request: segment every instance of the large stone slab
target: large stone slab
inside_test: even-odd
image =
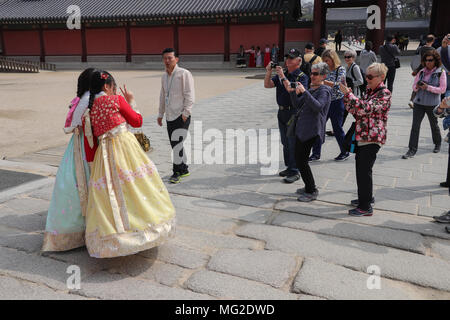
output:
[[[214,271],[225,273],[265,283],[277,288],[279,288],[286,284],[290,276],[295,270],[297,266],[297,262],[295,257],[277,251],[259,250],[246,250],[224,249],[218,251],[211,259],[208,264],[207,268]]]
[[[350,222],[307,216],[298,214],[281,212],[274,220],[271,224],[280,226],[298,229],[345,238],[361,241],[374,243],[387,246],[415,252],[425,254],[426,250],[424,243],[424,237],[416,233],[372,226]]]
[[[294,300],[298,298],[295,294],[289,293],[264,284],[233,276],[206,270],[202,270],[195,273],[186,281],[185,285],[187,288],[196,292],[207,294],[222,299],[256,300]]]
[[[194,269],[204,267],[209,260],[209,256],[206,254],[199,251],[187,248],[179,245],[178,243],[169,242],[161,246],[145,251],[138,254],[148,258],[153,259],[157,259],[161,261],[173,264],[190,269]]]
[[[128,276],[116,274],[110,274],[106,272],[99,272],[84,280],[81,285],[80,293],[88,297],[92,297],[102,299],[125,300],[208,300],[213,298],[211,296],[199,294],[191,291],[178,288],[173,288],[161,285],[148,280],[132,278]]]
[[[51,289],[45,286],[36,284],[28,281],[24,281],[9,277],[4,276],[0,276],[0,300],[84,300],[87,298],[74,294],[69,294],[65,292],[57,291]]]
[[[211,232],[220,233],[230,233],[232,229],[237,226],[237,221],[233,221],[232,219],[203,213],[196,210],[184,209],[178,209],[177,212],[177,225],[178,225],[195,229],[206,230]]]
[[[446,293],[425,289],[408,284],[390,280],[381,277],[375,280],[372,273],[357,272],[352,270],[316,259],[306,259],[294,282],[293,291],[299,293],[305,293],[322,297],[329,299],[348,300],[395,300],[418,299],[449,299],[450,293]]]
[[[266,225],[248,224],[239,228],[236,232],[239,235],[266,241],[266,249],[280,251],[297,254],[303,257],[312,257],[321,258],[336,264],[365,272],[370,265],[379,265],[383,277],[409,282],[426,287],[430,287],[450,292],[450,278],[446,276],[450,267],[450,263],[443,260],[400,250],[378,245],[324,235],[319,235],[314,233]]]

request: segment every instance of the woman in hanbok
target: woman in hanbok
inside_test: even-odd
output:
[[[248,67],[251,68],[252,68],[256,67],[255,58],[255,49],[253,45],[251,48],[251,49],[246,50],[245,52],[250,54]]]
[[[255,52],[256,58],[256,67],[263,67],[263,55],[260,47],[258,46],[256,50],[256,54]]]
[[[271,50],[269,46],[270,45],[266,45],[264,57],[264,67],[268,67],[267,66],[271,61]]]
[[[113,77],[109,73],[102,71],[95,71],[91,79],[89,107],[85,115],[84,122],[86,134],[86,153],[88,161],[92,162],[92,173],[89,183],[89,193],[86,220],[86,246],[91,257],[105,258],[129,255],[160,245],[174,233],[175,221],[175,211],[168,192],[159,175],[156,167],[144,152],[134,135],[128,130],[128,126],[142,127],[143,117],[130,106],[134,104],[133,93],[121,89],[123,96],[115,94]]]
[[[82,127],[82,116],[87,108],[89,101],[89,94],[90,78],[94,69],[90,68],[82,72],[78,79],[77,96],[71,103],[69,112],[67,116],[64,130],[66,134],[72,133],[72,137],[65,152],[57,173],[51,201],[48,212],[46,225],[43,242],[42,251],[64,251],[84,246],[85,217],[87,208],[89,169],[86,159],[84,148],[84,135]]]

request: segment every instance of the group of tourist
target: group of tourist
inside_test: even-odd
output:
[[[276,87],[276,95],[278,107],[278,121],[286,169],[279,173],[285,183],[292,183],[302,178],[305,187],[297,190],[298,200],[302,202],[309,202],[317,199],[319,191],[316,186],[309,162],[321,160],[321,146],[325,139],[326,121],[331,118],[333,130],[327,134],[335,136],[340,152],[334,161],[343,161],[349,158],[351,153],[355,153],[358,197],[350,203],[356,209],[348,210],[351,216],[372,216],[374,200],[373,193],[372,170],[379,150],[385,144],[388,113],[390,109],[395,71],[398,67],[395,58],[399,54],[394,37],[388,36],[385,45],[380,47],[381,63],[378,63],[370,41],[365,41],[365,49],[360,52],[359,66],[356,62],[357,53],[351,49],[344,52],[344,65],[335,50],[325,48],[319,57],[313,50],[313,44],[307,43],[303,57],[297,49],[291,49],[286,56],[286,70],[279,66],[275,68],[276,75],[272,77],[272,67],[268,65],[264,83],[266,88]],[[409,158],[416,154],[420,123],[426,112],[432,122],[433,140],[435,144],[434,152],[439,152],[441,140],[437,119],[443,117],[444,130],[450,128],[450,98],[443,98],[450,95],[448,84],[450,54],[448,48],[450,34],[442,42],[442,47],[437,50],[425,50],[421,58],[421,68],[416,72],[413,87],[415,94],[410,149],[404,158]],[[342,129],[348,112],[353,116],[354,122],[346,134]],[[447,180],[441,183],[442,187],[450,188],[450,152],[447,173]],[[434,217],[437,221],[450,223],[450,211],[439,217]]]

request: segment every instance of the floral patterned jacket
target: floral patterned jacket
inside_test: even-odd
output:
[[[363,142],[371,142],[385,144],[387,135],[387,117],[391,104],[391,92],[385,87],[383,83],[382,83],[374,90],[368,89],[364,95],[361,98],[357,98],[351,91],[344,96],[344,101],[347,111],[353,115],[356,121],[356,127],[355,132],[356,141]]]

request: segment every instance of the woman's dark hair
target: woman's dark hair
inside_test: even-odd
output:
[[[430,56],[434,57],[435,67],[439,68],[442,65],[441,58],[439,54],[436,50],[427,50],[423,55],[421,59],[422,66],[426,67],[426,58]]]
[[[77,97],[81,98],[85,92],[90,90],[90,82],[92,74],[95,69],[93,68],[89,68],[87,69],[86,69],[80,74],[78,78],[77,89]]]
[[[91,109],[96,95],[102,91],[105,84],[114,86],[115,88],[116,84],[116,83],[114,79],[111,74],[106,71],[98,70],[94,70],[92,73],[90,84],[90,95],[88,108]]]
[[[370,41],[366,41],[365,46],[365,50],[367,51],[371,51],[373,48],[373,43]]]

